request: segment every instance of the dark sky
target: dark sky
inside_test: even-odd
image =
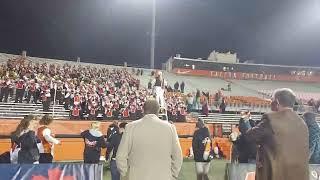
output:
[[[212,50],[237,52],[241,61],[248,60],[254,60],[259,63],[266,63],[296,65],[313,65],[320,66],[320,9],[319,0],[157,0],[156,58],[155,62],[158,67],[171,56],[180,53],[184,57],[198,58],[199,57],[206,58]],[[130,64],[149,65],[150,39],[152,7],[152,0],[34,0],[30,1],[12,0],[0,0],[0,52],[19,53],[24,49],[28,51],[28,55],[33,56],[75,60],[77,56],[81,57],[82,61],[111,64],[119,64],[126,61]]]

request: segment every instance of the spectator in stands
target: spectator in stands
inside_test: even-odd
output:
[[[208,100],[210,99],[210,92],[206,92],[202,91],[202,95]]]
[[[0,102],[2,102],[4,98],[4,103],[5,102],[8,102],[9,92],[9,86],[11,82],[10,81],[8,77],[6,76],[3,81],[2,79],[0,82],[1,91],[0,92]]]
[[[195,103],[195,109],[198,110],[200,109],[200,100],[201,94],[199,89],[197,89],[195,98],[194,101],[195,99],[194,105]]]
[[[206,99],[202,106],[202,114],[206,116],[207,118],[209,114],[209,109],[208,102]]]
[[[210,169],[210,158],[206,157],[205,154],[208,150],[209,148],[211,152],[211,137],[208,129],[205,125],[204,121],[202,119],[198,119],[200,120],[196,123],[196,130],[194,133],[192,141],[192,146],[195,163],[196,170],[197,176],[197,180],[209,180],[208,174]]]
[[[31,80],[28,86],[28,92],[27,103],[29,103],[31,99],[32,96],[33,100],[33,103],[37,104],[38,97],[37,93],[38,89],[37,91],[38,86],[36,82],[34,81],[36,80]]]
[[[150,78],[150,81],[148,83],[148,89],[152,89],[152,80]]]
[[[24,93],[25,89],[25,85],[23,80],[21,78],[16,84],[16,90],[15,103],[22,103]]]
[[[99,129],[100,129],[100,122],[95,122],[91,123],[91,128],[88,130],[81,132],[81,136],[84,140],[85,145],[84,152],[84,163],[95,164],[99,163],[100,160],[101,148],[106,148],[106,142],[102,134]]]
[[[118,169],[122,177],[126,177],[130,180],[162,180],[177,179],[179,174],[183,159],[178,137],[175,127],[171,124],[158,118],[159,108],[159,103],[155,100],[147,100],[144,105],[144,112],[145,116],[141,119],[128,124],[122,137],[116,157],[116,161]]]
[[[184,93],[185,85],[184,81],[182,81],[182,84],[181,82],[180,87],[181,93]]]
[[[168,92],[174,92],[174,91],[170,85],[169,86],[168,85],[166,89],[167,91]]]
[[[81,107],[77,105],[75,105],[71,111],[71,119],[77,120],[80,119],[81,109]]]
[[[38,146],[40,154],[39,163],[52,163],[54,150],[54,145],[60,144],[61,143],[58,139],[54,138],[54,136],[48,126],[53,122],[53,118],[52,118],[47,115],[46,115],[44,116],[43,116],[39,123],[40,125],[39,129],[38,127],[37,135],[41,142],[39,146]]]
[[[51,101],[50,97],[51,98],[50,90],[48,89],[44,91],[43,91],[41,96],[42,96],[43,111],[45,112],[49,112],[49,110]]]
[[[220,103],[219,104],[220,98],[219,93],[217,92],[214,97],[214,104],[216,108],[218,108]]]
[[[177,92],[179,91],[179,82],[177,81],[174,85],[174,91]]]
[[[222,97],[222,101],[219,107],[220,114],[221,113],[225,113],[226,105],[225,99],[223,98]]]
[[[304,114],[303,117],[305,121],[309,131],[309,163],[312,164],[320,164],[320,129],[315,117],[316,117],[314,113],[308,112]]]
[[[315,105],[315,100],[313,98],[309,100],[307,104],[309,105],[307,106],[310,106],[315,107],[316,103]]]
[[[232,90],[231,87],[231,83],[229,82],[227,86],[227,91],[231,91]]]
[[[125,129],[125,127],[127,123],[123,122],[124,123],[120,123],[119,128],[119,133],[115,134],[113,138],[107,143],[107,150],[106,159],[109,159],[110,154],[112,154],[110,164],[110,168],[112,180],[120,180],[120,174],[117,168],[116,163],[116,156],[117,152],[122,136]]]
[[[29,116],[23,119],[17,127],[17,129],[12,133],[14,142],[15,142],[20,145],[20,149],[18,153],[18,163],[21,164],[38,164],[40,156],[38,146],[37,148],[37,143],[41,142],[38,139],[35,132],[38,126],[38,120],[36,116],[29,115]]]
[[[191,112],[193,108],[193,104],[194,98],[192,94],[190,92],[187,96],[187,103],[186,101],[187,105],[187,112],[191,113],[189,112]]]
[[[261,123],[256,126],[245,133],[245,138],[256,143],[259,147],[257,151],[256,180],[276,180],[280,179],[301,180],[305,180],[309,179],[309,148],[308,128],[302,119],[292,110],[295,102],[295,93],[290,89],[285,88],[276,90],[273,96],[276,105],[275,112],[268,113],[263,115]],[[246,124],[250,124],[247,121]]]

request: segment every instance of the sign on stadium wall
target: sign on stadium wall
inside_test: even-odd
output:
[[[31,164],[20,164],[22,165],[14,164],[0,164],[0,179],[7,180],[66,180],[103,180],[103,164],[39,164],[35,165]]]
[[[199,70],[180,68],[175,68],[174,67],[173,72],[180,75],[182,75],[203,76],[217,78],[229,79],[250,80],[260,80],[281,81],[295,81],[314,82],[320,82],[320,78],[317,76],[299,76],[280,74],[269,74],[251,73],[235,72],[219,71]]]
[[[255,180],[255,165],[253,164],[229,164],[231,163],[227,164],[226,175],[226,180]],[[320,180],[320,165],[311,165],[309,166],[310,176],[310,180]]]

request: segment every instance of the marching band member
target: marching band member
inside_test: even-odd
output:
[[[52,163],[54,150],[54,145],[59,144],[61,144],[61,142],[57,139],[54,138],[54,134],[52,134],[50,129],[48,126],[52,123],[53,119],[47,115],[43,116],[39,123],[40,125],[39,129],[38,127],[37,135],[41,142],[39,146],[38,146],[40,154],[39,164],[40,163]]]
[[[25,85],[23,79],[20,79],[16,84],[16,92],[15,103],[22,103],[22,101],[25,89]]]
[[[51,102],[50,99],[51,95],[50,93],[50,89],[47,89],[43,91],[42,98],[43,110],[44,112],[48,112],[49,111],[50,103]]]
[[[132,120],[136,120],[136,107],[134,103],[133,102],[130,106],[130,119]]]
[[[156,99],[162,108],[165,107],[164,91],[166,84],[166,82],[162,76],[162,72],[161,71],[157,73],[155,79],[154,78],[152,85],[153,83],[154,89],[154,95]]]
[[[127,107],[123,108],[122,113],[122,119],[127,120],[129,119],[130,115],[129,108],[126,106]]]
[[[81,109],[80,106],[76,105],[74,107],[73,105],[72,114],[71,112],[72,119],[76,119],[74,120],[79,119],[80,119],[80,113]]]

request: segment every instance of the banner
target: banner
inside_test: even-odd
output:
[[[226,174],[227,180],[255,180],[255,164],[232,164],[228,163],[227,165]],[[316,165],[309,165],[310,180],[320,180],[320,165]]]
[[[71,164],[0,164],[0,179],[3,180],[103,180],[103,164],[76,164],[69,163]]]

